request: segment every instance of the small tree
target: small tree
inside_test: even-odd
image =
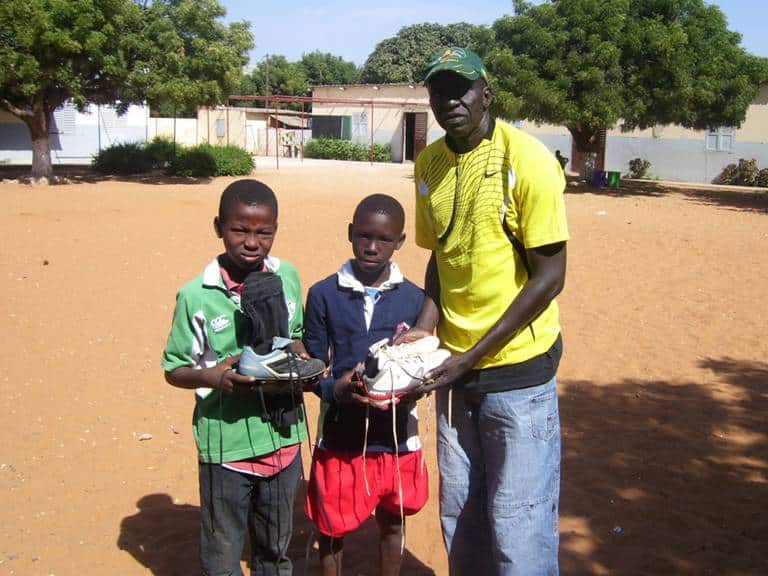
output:
[[[52,176],[49,136],[49,129],[54,110],[70,98],[81,109],[88,103],[112,103],[122,98],[124,84],[128,77],[140,43],[138,33],[141,29],[142,12],[139,6],[128,0],[82,0],[74,2],[63,2],[52,0],[4,0],[0,5],[0,105],[25,123],[31,135],[33,157],[31,174],[35,180]]]
[[[33,149],[32,178],[50,177],[52,173],[49,137],[49,128],[54,110],[69,99],[82,111],[89,103],[104,104],[118,103],[120,109],[125,110],[129,103],[147,101],[152,105],[183,109],[196,105],[223,101],[229,90],[236,85],[252,39],[245,23],[233,23],[227,28],[217,21],[225,12],[215,0],[157,0],[151,4],[122,0],[4,0],[0,5],[0,105],[23,121],[29,128]]]

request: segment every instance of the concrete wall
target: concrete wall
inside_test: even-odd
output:
[[[651,162],[650,176],[667,180],[711,183],[727,164],[737,163],[740,158],[757,159],[759,167],[768,167],[768,83],[764,83],[760,88],[758,95],[749,107],[743,125],[734,131],[732,148],[722,150],[710,150],[707,145],[708,131],[698,131],[676,126],[656,126],[652,128],[624,133],[617,129],[610,130],[607,136],[606,169],[627,172],[629,160],[640,157]]]
[[[195,146],[198,142],[198,121],[194,118],[177,118],[175,121],[175,139],[177,143],[186,146]],[[171,140],[174,138],[174,118],[151,118],[147,119],[149,123],[148,140],[151,140],[157,136]]]
[[[244,148],[248,146],[246,123],[246,111],[240,108],[230,107],[219,107],[217,108],[199,108],[197,119],[197,134],[198,142],[207,142],[213,145],[226,145],[231,144]]]
[[[84,112],[78,112],[72,103],[67,103],[56,110],[49,130],[52,162],[56,164],[88,164],[99,150],[116,143],[137,142],[145,141],[149,132],[149,109],[144,106],[131,106],[124,115],[119,116],[114,107],[90,105]],[[0,111],[0,163],[11,164],[31,164],[32,160],[31,139],[26,125],[14,116]]]

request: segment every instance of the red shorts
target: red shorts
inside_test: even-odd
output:
[[[380,506],[393,515],[400,516],[400,492],[398,486],[398,465],[402,487],[402,502],[404,515],[413,515],[426,505],[428,497],[428,475],[421,450],[401,454],[397,459],[394,453],[382,452],[370,452],[366,454],[365,468],[370,494],[367,493],[363,474],[363,458],[361,454],[340,452],[317,449],[314,457],[304,510],[321,533],[333,537],[340,537],[357,529]]]

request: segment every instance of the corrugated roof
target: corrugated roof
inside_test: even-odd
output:
[[[283,124],[295,128],[307,128],[308,124],[307,119],[302,119],[301,117],[289,116],[277,115],[271,114],[269,118],[278,120]]]

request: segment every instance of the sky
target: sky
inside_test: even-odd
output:
[[[299,60],[302,54],[318,50],[331,53],[361,65],[379,42],[394,35],[404,26],[428,22],[446,24],[464,21],[474,24],[490,25],[499,17],[512,13],[512,0],[481,0],[476,2],[445,0],[436,1],[400,0],[304,0],[219,0],[227,10],[226,21],[249,20],[256,47],[251,52],[251,65],[256,65],[266,54],[282,54],[292,61]],[[742,34],[742,44],[749,52],[768,58],[768,35],[765,30],[768,19],[768,0],[715,0],[707,2],[717,4],[726,15],[731,29]]]

